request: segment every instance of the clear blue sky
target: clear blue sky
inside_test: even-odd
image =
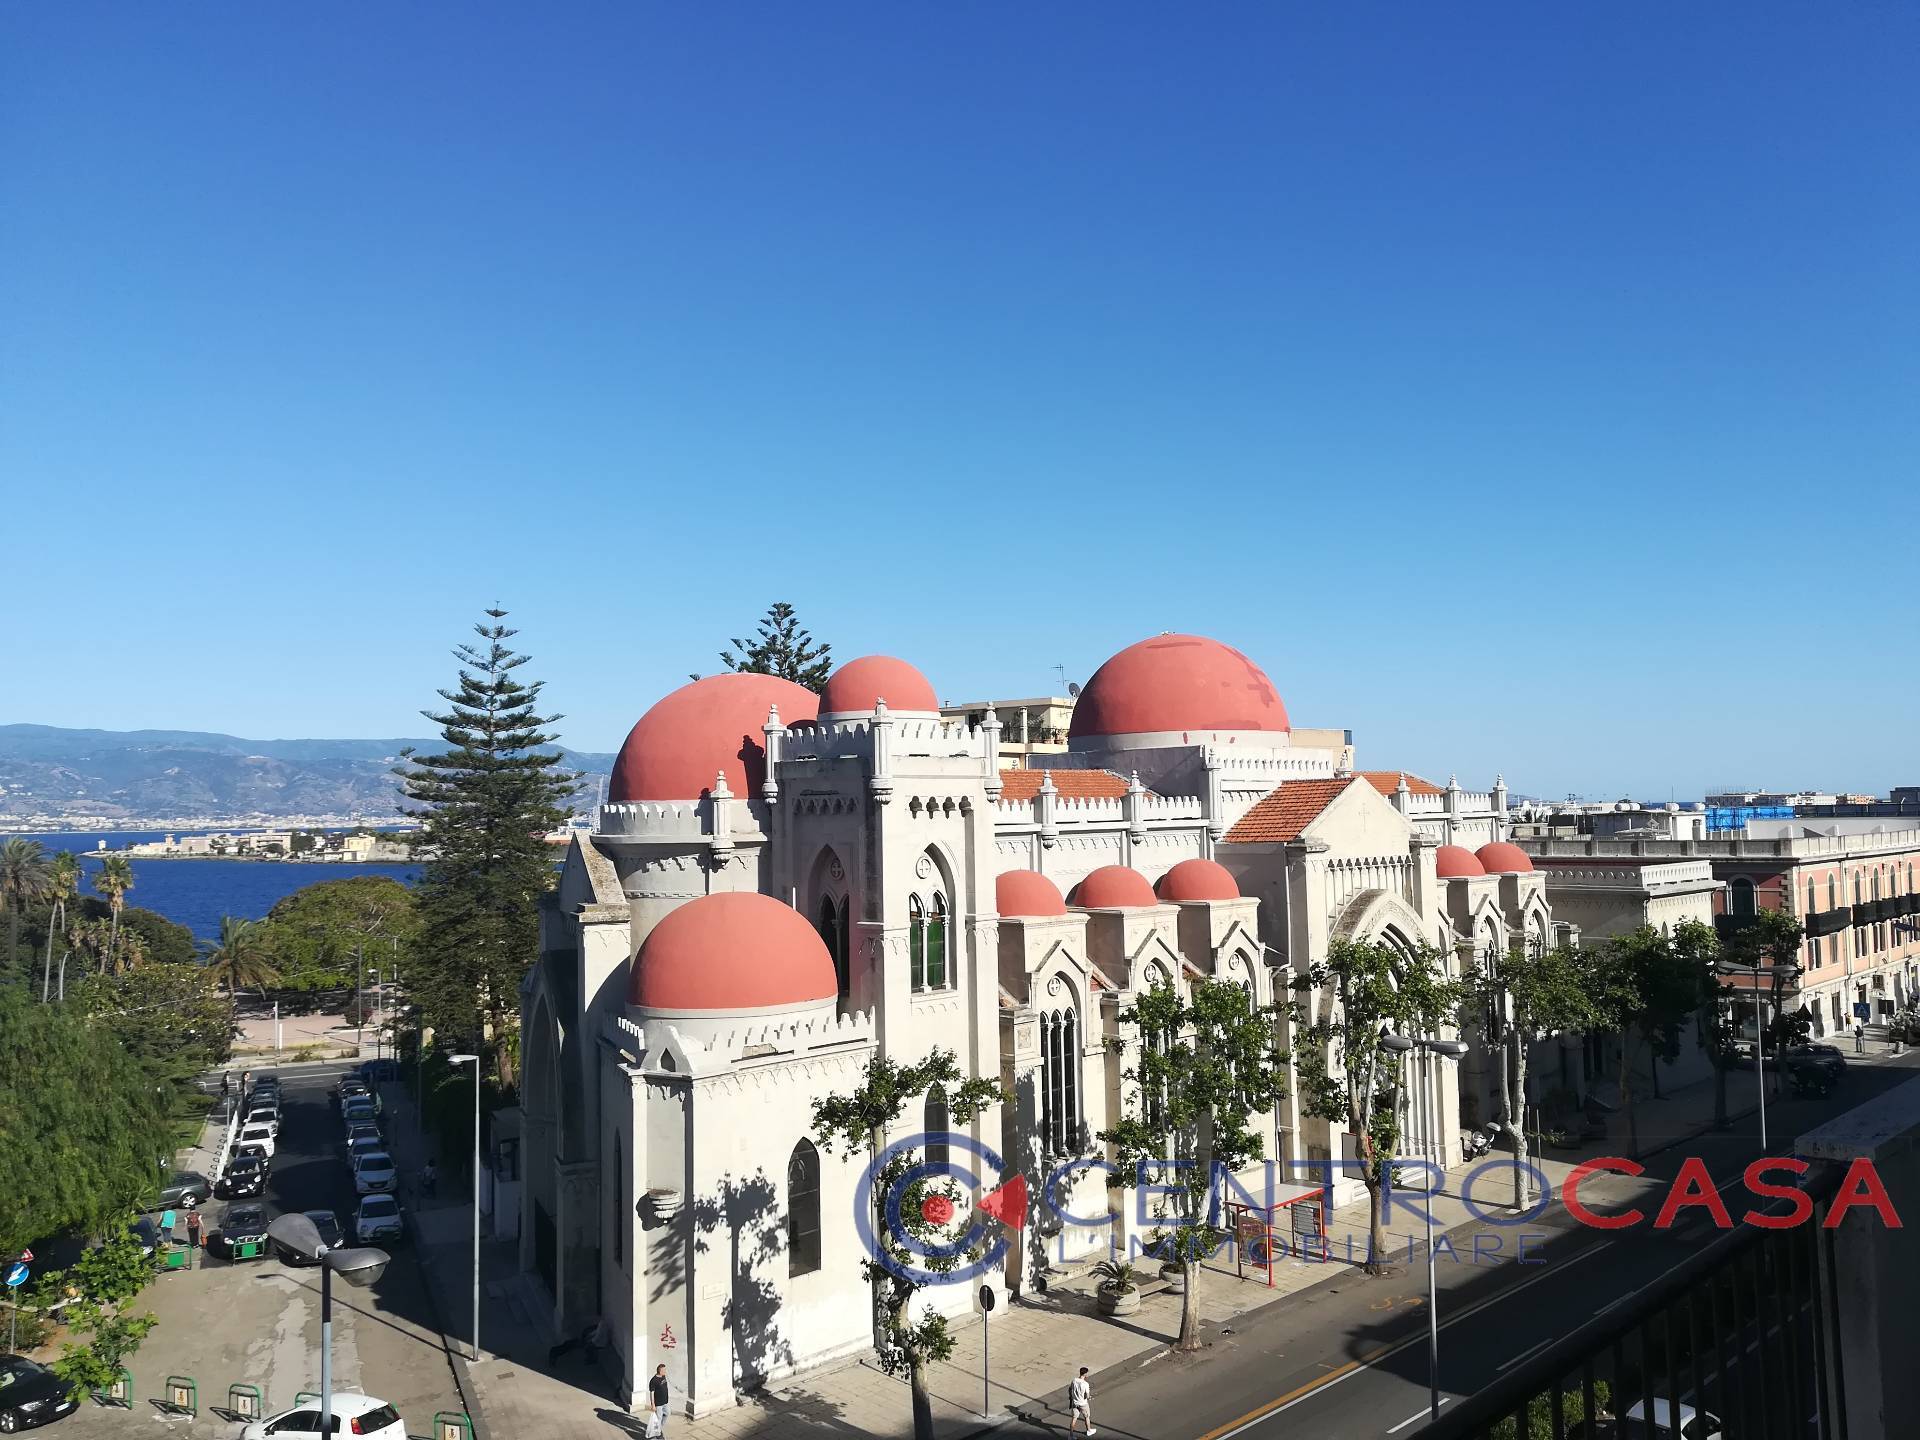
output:
[[[1919,780],[1913,485],[1920,453],[1920,10],[1904,4],[1104,4],[10,6],[0,14],[0,545],[14,622],[0,628],[0,721],[219,729],[252,736],[413,734],[467,622],[489,601],[511,607],[573,745],[611,749],[645,707],[783,598],[845,657],[880,649],[911,658],[948,698],[1045,692],[1146,633],[1191,629],[1236,643],[1269,669],[1299,723],[1354,726],[1364,762],[1543,793],[1685,795],[1727,782],[1880,787]]]

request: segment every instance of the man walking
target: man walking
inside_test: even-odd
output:
[[[664,1437],[666,1432],[668,1409],[670,1396],[665,1364],[659,1364],[649,1383],[649,1398],[652,1409],[647,1428],[648,1437]]]
[[[1097,1429],[1091,1425],[1090,1413],[1091,1403],[1091,1390],[1088,1378],[1088,1368],[1083,1366],[1069,1385],[1069,1398],[1071,1413],[1068,1432],[1071,1436],[1079,1426],[1085,1435],[1090,1437],[1097,1434]]]
[[[193,1263],[196,1268],[201,1264],[202,1220],[198,1208],[187,1211],[186,1226],[190,1248],[194,1252]]]

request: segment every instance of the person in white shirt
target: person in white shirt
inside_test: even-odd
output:
[[[1088,1367],[1081,1367],[1069,1386],[1069,1398],[1071,1414],[1068,1430],[1069,1435],[1076,1433],[1076,1426],[1080,1427],[1089,1438],[1098,1432],[1091,1424],[1090,1414],[1091,1402],[1091,1389],[1088,1377]]]

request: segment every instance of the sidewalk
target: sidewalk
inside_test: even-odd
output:
[[[993,1387],[982,1419],[982,1323],[958,1321],[956,1353],[931,1376],[937,1434],[948,1440],[980,1433],[1020,1412],[1064,1416],[1058,1399],[1072,1368],[1085,1364],[1097,1373],[1165,1349],[1177,1335],[1182,1297],[1169,1291],[1146,1295],[1137,1314],[1116,1319],[1099,1315],[1090,1278],[1080,1278],[1013,1301],[993,1319],[988,1347]],[[560,1440],[608,1440],[610,1430],[641,1436],[645,1421],[620,1409],[611,1383],[574,1354],[549,1367],[547,1349],[556,1342],[517,1267],[516,1245],[491,1241],[482,1246],[483,1327],[486,1355],[465,1376],[478,1405],[479,1440],[513,1440],[534,1433]],[[675,1413],[668,1431],[678,1440],[815,1440],[838,1433],[900,1438],[911,1435],[910,1389],[866,1356],[823,1367],[743,1398],[734,1409],[694,1421]],[[1327,1221],[1330,1258],[1288,1256],[1274,1265],[1273,1285],[1236,1277],[1229,1255],[1206,1267],[1201,1289],[1202,1315],[1211,1326],[1230,1325],[1234,1318],[1355,1270],[1364,1259],[1370,1212],[1364,1200],[1334,1210]],[[415,1233],[432,1274],[450,1334],[465,1334],[471,1281],[470,1201],[442,1180],[440,1199],[418,1213]],[[1642,1158],[1712,1127],[1714,1088],[1712,1079],[1635,1106]],[[1597,1154],[1625,1154],[1625,1116],[1613,1116],[1610,1139],[1572,1152],[1552,1151],[1536,1162],[1557,1190],[1574,1165]],[[1482,1160],[1451,1171],[1433,1203],[1436,1234],[1475,1223],[1459,1192],[1463,1179]],[[1390,1259],[1400,1265],[1424,1252],[1424,1230],[1408,1210],[1397,1207],[1389,1226]],[[1594,1202],[1609,1205],[1640,1199],[1661,1182],[1605,1176],[1585,1187]],[[400,1142],[395,1147],[406,1171],[415,1172],[410,1101],[389,1086],[388,1109]],[[1480,1178],[1473,1199],[1486,1211],[1511,1201],[1511,1170]],[[1750,1114],[1755,1096],[1751,1075],[1729,1076],[1729,1118]]]

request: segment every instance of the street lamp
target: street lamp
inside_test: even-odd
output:
[[[1760,1145],[1763,1152],[1769,1147],[1766,1112],[1766,1092],[1764,1076],[1765,1018],[1761,995],[1760,979],[1763,969],[1771,972],[1774,996],[1777,1007],[1779,985],[1782,981],[1797,979],[1803,970],[1798,964],[1763,966],[1758,956],[1749,964],[1724,959],[1715,964],[1716,973],[1724,977],[1751,975],[1752,983],[1748,993],[1755,1010],[1755,1057],[1759,1102]]]
[[[1439,1419],[1440,1401],[1438,1375],[1439,1362],[1437,1308],[1437,1282],[1433,1233],[1432,1202],[1437,1185],[1430,1184],[1425,1216],[1428,1284],[1430,1400],[1430,1418],[1435,1421]],[[1464,1042],[1425,1037],[1409,1038],[1383,1031],[1379,1042],[1382,1049],[1397,1054],[1412,1052],[1458,1061],[1467,1053],[1469,1047]],[[1438,1101],[1434,1077],[1428,1077],[1422,1087],[1431,1095],[1437,1113]]]
[[[363,1289],[377,1282],[392,1257],[378,1248],[344,1248],[327,1246],[313,1222],[305,1214],[294,1212],[277,1217],[268,1228],[268,1236],[321,1268],[321,1359],[320,1380],[321,1416],[320,1435],[332,1434],[331,1299],[331,1276],[337,1272],[349,1283]]]
[[[455,1065],[472,1064],[474,1068],[474,1108],[472,1190],[473,1275],[472,1282],[472,1327],[470,1343],[470,1360],[479,1360],[480,1284],[480,1216],[479,1212],[480,1136],[480,1106],[481,1074],[478,1054],[456,1054],[449,1057],[449,1063]]]

